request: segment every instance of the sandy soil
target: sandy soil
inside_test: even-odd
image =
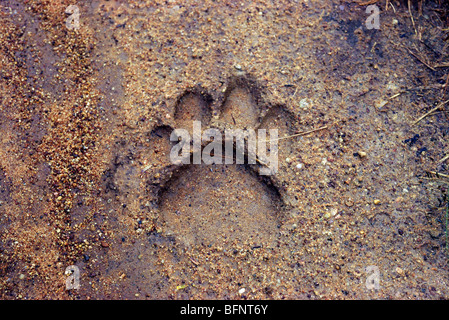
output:
[[[446,4],[414,2],[410,9],[400,1],[378,1],[380,29],[366,28],[366,6],[350,1],[195,1],[78,1],[80,28],[68,29],[66,22],[72,15],[64,12],[71,1],[6,1],[0,3],[0,298],[5,299],[445,299],[449,298],[446,218],[448,161],[441,161],[449,152],[447,107],[443,105],[416,123],[418,119],[447,99],[448,22],[442,14]],[[190,128],[192,120],[201,120],[205,128],[278,128],[279,134],[279,169],[273,176],[260,175],[263,162],[252,165],[176,165],[170,162],[170,134],[174,128]],[[66,290],[67,267],[74,264],[80,271],[80,289]],[[373,279],[369,266],[378,268],[380,289],[367,287],[367,279]]]

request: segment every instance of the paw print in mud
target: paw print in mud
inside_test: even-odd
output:
[[[187,246],[196,245],[216,245],[235,243],[252,246],[271,245],[275,239],[285,210],[288,205],[288,196],[284,190],[282,176],[285,169],[284,159],[291,153],[291,139],[282,139],[296,132],[294,116],[281,106],[268,106],[261,104],[256,84],[244,78],[235,78],[230,81],[223,104],[212,111],[212,99],[205,92],[188,92],[179,99],[169,123],[158,126],[150,133],[152,158],[162,162],[151,173],[150,182],[158,188],[157,218],[156,227],[166,236],[173,236],[180,242]]]

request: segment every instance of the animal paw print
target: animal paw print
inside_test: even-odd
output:
[[[288,206],[287,194],[283,187],[283,174],[286,165],[283,161],[292,151],[291,140],[283,138],[295,132],[295,123],[293,115],[281,106],[265,106],[261,101],[257,85],[249,80],[241,77],[230,80],[222,105],[213,111],[213,102],[209,95],[203,92],[188,92],[180,98],[170,120],[154,129],[150,134],[152,158],[161,161],[152,169],[150,180],[158,189],[157,218],[156,227],[167,236],[173,236],[185,245],[218,245],[235,243],[252,246],[271,246],[275,240],[285,211]],[[219,163],[183,164],[174,164],[170,159],[170,154],[176,142],[169,141],[174,128],[182,128],[189,132],[190,137],[194,134],[192,126],[193,121],[201,121],[202,133],[211,128],[222,132],[233,129],[252,130],[265,129],[269,140],[269,129],[278,129],[277,152],[276,156],[279,161],[279,168],[275,175],[263,175],[267,163],[260,158],[252,164],[248,164],[251,155],[247,147],[242,148],[233,144],[233,155],[238,150],[244,153],[246,162],[242,164],[223,162]],[[226,149],[226,143],[218,141],[219,148]],[[200,144],[203,152],[210,140]],[[267,142],[267,149],[273,145]]]

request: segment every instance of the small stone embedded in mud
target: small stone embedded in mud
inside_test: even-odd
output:
[[[429,234],[432,239],[436,239],[440,237],[441,233],[439,229],[435,228],[431,228],[433,229],[430,229]]]
[[[383,99],[376,101],[375,103],[375,107],[378,109],[382,109],[388,102],[389,101],[381,100]]]
[[[358,151],[357,153],[360,158],[365,158],[367,155],[367,153],[363,151]]]
[[[104,248],[110,247],[109,246],[109,244],[105,241],[104,240],[100,242],[100,245]]]
[[[305,99],[301,99],[299,103],[300,108],[307,109],[309,107],[309,103],[307,98],[303,98]]]

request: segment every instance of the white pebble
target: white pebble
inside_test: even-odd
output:
[[[301,169],[303,166],[303,164],[302,163],[298,163],[296,166],[297,169]]]
[[[361,158],[363,158],[367,156],[367,153],[363,151],[359,151],[358,153]]]
[[[338,212],[339,211],[335,208],[331,208],[329,211],[331,216],[335,216]]]
[[[239,289],[238,293],[239,291],[239,294],[243,294],[245,292],[245,288],[240,288],[242,289]]]
[[[304,98],[300,100],[299,103],[300,108],[308,109],[307,108],[309,107],[309,103],[307,98]]]

